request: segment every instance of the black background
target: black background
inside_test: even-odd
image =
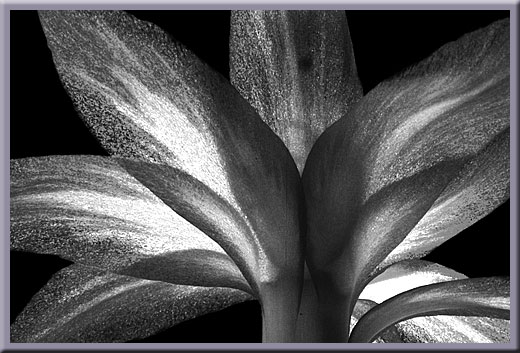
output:
[[[11,11],[10,76],[11,113],[10,120],[10,158],[59,154],[106,154],[78,117],[58,78],[36,13],[32,11]],[[348,11],[347,14],[359,73],[365,93],[378,83],[426,57],[444,43],[456,39],[465,33],[484,26],[498,19],[508,17],[509,12],[485,11]],[[471,277],[502,275],[509,275],[509,200],[488,216],[432,252],[427,259],[450,267]],[[229,11],[147,11],[133,13],[139,17],[156,23],[189,48],[210,65],[227,77],[229,68],[228,55]],[[261,342],[261,321],[260,308],[258,302],[248,302],[179,325],[163,333],[149,338],[148,342]],[[11,321],[15,318],[34,293],[59,269],[68,265],[67,261],[51,256],[11,252]]]

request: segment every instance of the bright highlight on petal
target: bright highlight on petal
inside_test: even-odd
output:
[[[11,327],[11,342],[123,342],[152,335],[183,321],[250,299],[250,295],[238,290],[229,288],[184,286],[146,280],[112,274],[93,267],[78,265],[72,265],[55,274],[51,279],[33,298]]]
[[[509,342],[510,336],[510,324],[509,320],[484,317],[438,315],[434,316],[417,317],[400,322],[390,328],[398,333],[399,342],[408,343],[495,343]],[[466,276],[441,265],[421,260],[409,260],[396,263],[389,267],[367,285],[360,296],[361,300],[372,300],[378,303],[382,303],[386,300],[412,289],[432,284],[466,278]],[[373,342],[383,341],[388,343],[395,342],[392,337],[388,336],[388,331],[383,331],[382,335]]]
[[[442,47],[430,57],[397,77],[382,83],[361,100],[350,113],[327,130],[317,142],[309,158],[303,177],[307,208],[309,269],[315,278],[323,279],[322,292],[327,293],[332,289],[357,294],[367,281],[392,263],[410,257],[422,255],[491,211],[509,196],[508,162],[509,114],[509,20],[501,20]],[[425,240],[414,246],[417,235],[405,240],[402,249],[392,252],[428,211],[434,209],[453,197],[461,198],[449,208],[446,203],[442,218],[430,217],[419,229]],[[356,298],[350,298],[351,309]]]
[[[395,325],[398,331],[403,339],[403,343],[510,343],[510,321],[508,320],[484,317],[464,316],[451,316],[439,315],[433,316],[419,317],[403,321]]]
[[[176,213],[110,158],[91,156],[54,156],[11,160],[11,238],[11,249],[58,255],[70,260],[120,273],[181,284],[230,286],[252,291],[234,263],[218,244]],[[164,266],[149,267],[149,263],[183,266],[196,266],[197,259],[185,255],[196,252],[207,263],[204,273],[180,271],[178,267]]]
[[[377,303],[381,303],[400,293],[422,286],[435,283],[467,278],[466,276],[443,266],[423,260],[411,260],[399,262],[389,267],[369,283],[360,295],[360,299],[372,300]]]
[[[346,17],[344,11],[233,11],[231,19],[230,58],[230,70],[231,82],[258,112],[262,118],[284,142],[294,159],[301,174],[308,155],[314,143],[323,131],[347,112],[362,97],[362,89],[358,77]]]
[[[286,147],[261,119],[255,111],[226,80],[156,26],[119,11],[42,11],[40,17],[57,70],[68,93],[83,119],[110,154],[131,174],[176,212],[218,243],[234,261],[252,289],[265,307],[272,296],[287,296],[284,306],[296,316],[303,266],[301,224],[303,199],[298,171]]]
[[[184,321],[253,298],[261,302],[263,342],[510,342],[510,278],[470,278],[437,264],[416,260],[488,214],[510,196],[510,82],[509,19],[501,20],[441,47],[427,59],[382,83],[363,97],[344,11],[232,11],[230,45],[230,83],[157,26],[120,11],[40,11],[39,16],[58,74],[80,117],[111,156],[57,156],[11,160],[11,249],[56,255],[76,263],[57,272],[33,298],[11,326],[12,342],[122,342],[146,337]]]
[[[509,128],[501,133],[487,146],[465,165],[457,177],[450,183],[421,220],[407,236],[387,257],[379,266],[384,267],[391,263],[409,258],[415,258],[424,256],[430,251],[477,221],[509,198],[510,180],[509,172],[510,168],[509,163],[510,135]]]
[[[134,124],[146,134],[155,138],[157,145],[166,147],[171,152],[161,156],[164,163],[177,168],[183,168],[188,174],[197,175],[198,179],[207,185],[220,196],[237,207],[236,201],[228,181],[220,176],[225,173],[223,162],[220,157],[213,136],[203,121],[190,121],[189,116],[200,117],[204,112],[179,109],[179,102],[172,102],[170,97],[166,97],[154,92],[129,72],[117,67],[110,70],[115,80],[119,81],[130,96],[130,102],[123,99],[118,93],[101,82],[93,80],[89,77],[87,72],[79,74],[82,80],[92,85],[91,89],[106,97],[112,99],[110,103],[123,116],[129,119],[125,124]],[[129,57],[133,54],[116,38],[111,42],[122,47],[116,47],[115,52],[128,52]],[[182,97],[175,97],[181,102],[193,100],[185,91]],[[195,103],[191,109],[200,109]],[[177,147],[182,140],[182,148]],[[156,154],[161,154],[160,150],[155,150]],[[155,149],[152,144],[150,148]],[[193,156],[197,156],[196,160]]]
[[[352,332],[348,342],[370,342],[377,337],[380,332],[391,325],[403,320],[419,316],[438,315],[466,315],[489,317],[503,319],[509,319],[510,313],[510,305],[509,278],[482,278],[464,279],[432,284],[416,288],[400,294],[375,307],[362,317]]]

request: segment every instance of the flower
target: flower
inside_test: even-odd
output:
[[[502,20],[441,49],[428,60],[396,78],[385,82],[362,98],[343,13],[233,13],[231,80],[249,104],[223,79],[182,46],[172,42],[154,26],[116,12],[44,12],[40,15],[61,79],[87,125],[114,157],[60,156],[11,161],[11,248],[60,255],[77,263],[56,274],[11,327],[13,340],[69,340],[130,339],[255,296],[262,302],[265,341],[291,341],[297,335],[322,341],[347,340],[351,311],[357,319],[373,302],[356,301],[365,286],[384,270],[393,279],[413,275],[442,283],[403,293],[369,311],[357,324],[350,340],[368,340],[393,323],[408,317],[436,313],[509,317],[508,281],[492,278],[444,282],[461,275],[420,261],[400,262],[420,256],[480,218],[508,198],[509,71],[508,23]],[[471,325],[502,325],[487,319],[467,319]],[[305,259],[313,276],[302,279]],[[258,112],[290,149],[259,119]],[[320,31],[299,32],[297,26]],[[331,39],[345,38],[340,47]],[[303,286],[303,305],[298,307]]]

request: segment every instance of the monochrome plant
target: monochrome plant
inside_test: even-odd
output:
[[[262,312],[264,342],[509,342],[510,278],[500,277],[467,278],[458,272],[420,258],[485,216],[509,198],[509,19],[501,20],[444,45],[424,61],[383,82],[363,96],[344,11],[233,11],[231,16],[230,82],[157,26],[121,11],[40,11],[39,15],[58,74],[82,119],[110,156],[66,155],[12,159],[10,165],[11,199],[10,249],[60,256],[75,263],[55,273],[11,325],[11,342],[120,342],[145,337],[187,320],[247,300],[258,299]]]

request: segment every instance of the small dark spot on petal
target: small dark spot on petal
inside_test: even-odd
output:
[[[313,61],[312,56],[308,55],[306,56],[300,57],[298,60],[298,67],[299,71],[301,71],[306,72],[311,70],[313,65]]]

